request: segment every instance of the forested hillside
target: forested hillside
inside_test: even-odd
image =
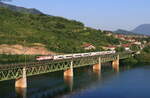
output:
[[[0,44],[11,44],[9,45],[19,44],[28,46],[32,46],[35,43],[39,43],[44,44],[47,49],[51,51],[59,52],[63,53],[82,52],[84,51],[82,45],[85,43],[90,43],[97,47],[96,48],[96,49],[100,49],[102,45],[119,44],[119,40],[111,37],[106,36],[99,30],[94,29],[85,27],[83,23],[74,20],[70,20],[60,17],[44,15],[45,14],[33,14],[29,13],[17,12],[11,10],[3,7],[0,7]]]

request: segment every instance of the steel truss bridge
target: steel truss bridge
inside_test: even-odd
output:
[[[23,76],[23,68],[27,69],[26,70],[26,76],[30,76],[42,74],[52,72],[58,71],[65,70],[69,69],[71,64],[72,64],[73,69],[74,68],[86,66],[90,66],[96,64],[100,63],[99,62],[99,58],[101,59],[100,62],[101,63],[110,62],[116,60],[119,55],[119,59],[124,59],[128,58],[132,56],[132,53],[117,53],[115,54],[111,54],[95,56],[83,57],[70,59],[56,60],[44,61],[28,63],[13,64],[7,65],[0,65],[0,81],[11,80],[11,79],[15,79],[19,78]]]

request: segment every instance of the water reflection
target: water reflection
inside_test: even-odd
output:
[[[64,76],[64,81],[68,86],[70,90],[71,93],[73,89],[73,77],[70,77]]]
[[[27,98],[27,95],[26,97],[27,93],[27,88],[15,88],[17,96],[17,98]]]
[[[119,67],[115,67],[117,68],[114,68],[114,71],[118,73],[119,71]]]
[[[97,80],[100,80],[101,76],[101,70],[93,70],[94,75],[96,76]]]
[[[15,88],[15,91],[14,88],[14,81],[4,82],[3,85],[6,85],[1,88],[0,91],[0,98],[1,98],[2,95],[2,98],[55,98],[55,97],[59,98],[63,96],[63,95],[72,94],[76,92],[83,92],[92,88],[92,87],[96,87],[100,84],[103,85],[103,83],[109,79],[114,76],[116,76],[116,71],[115,73],[111,66],[109,68],[108,66],[106,67],[102,66],[102,70],[96,71],[95,72],[92,68],[92,66],[87,66],[89,67],[86,67],[74,69],[74,76],[72,77],[63,77],[63,71],[51,73],[40,75],[35,76],[31,77],[28,77],[28,91],[27,89]],[[7,85],[10,84],[11,82],[11,85]],[[3,89],[4,88],[6,89]],[[10,89],[11,88],[13,89]]]

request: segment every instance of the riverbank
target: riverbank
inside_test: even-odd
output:
[[[142,54],[135,55],[134,57],[129,58],[125,60],[123,60],[119,63],[121,63],[121,65],[127,65],[133,66],[137,65],[135,66],[140,65],[138,66],[145,65],[150,65],[150,54],[146,53],[142,53]]]
[[[140,54],[135,54],[134,57],[132,57],[122,61],[121,62],[122,65],[131,65],[132,66],[137,65],[135,66],[140,65],[138,66],[143,65],[150,65],[150,45],[149,45],[145,47],[140,51]]]
[[[0,64],[6,64],[17,63],[26,62],[24,61],[28,62],[32,62],[36,60],[35,59],[37,55],[10,55],[0,54]]]

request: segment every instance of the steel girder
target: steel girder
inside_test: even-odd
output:
[[[27,76],[29,76],[41,74],[52,72],[63,70],[69,69],[71,64],[71,61],[73,61],[73,68],[75,68],[85,66],[91,65],[99,63],[99,56],[101,59],[101,63],[108,62],[116,60],[118,55],[119,55],[120,58],[118,59],[123,59],[131,57],[132,54],[128,53],[123,53],[119,54],[103,55],[97,56],[93,56],[85,57],[70,59],[59,60],[51,61],[47,61],[37,62],[29,63],[23,64],[25,63],[18,64],[4,65],[0,65],[0,81],[2,81],[14,79],[21,77],[22,77],[23,70],[24,66],[26,68],[26,72]]]

